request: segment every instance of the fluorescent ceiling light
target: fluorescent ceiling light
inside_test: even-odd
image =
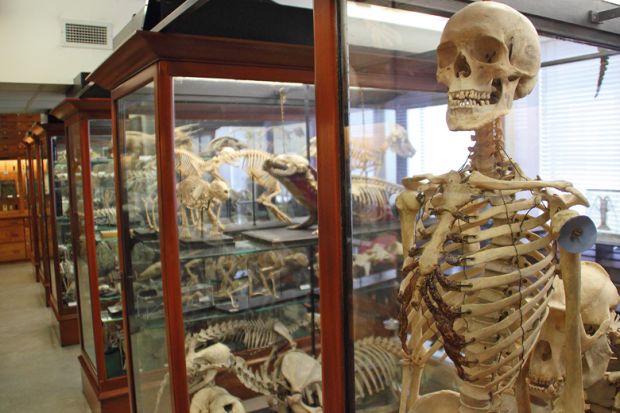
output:
[[[351,1],[347,1],[347,8],[348,17],[363,19],[403,26],[411,27],[441,32],[445,26],[448,19],[443,17],[410,11],[396,9],[370,4],[363,4]]]

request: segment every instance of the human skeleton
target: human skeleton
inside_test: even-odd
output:
[[[399,295],[401,303],[400,332],[405,358],[400,412],[495,412],[500,410],[500,396],[514,388],[520,412],[526,412],[529,405],[523,368],[535,345],[548,312],[550,293],[556,273],[560,273],[567,291],[567,347],[578,355],[579,256],[562,250],[559,267],[556,241],[563,226],[577,214],[567,209],[575,205],[587,205],[587,200],[567,182],[530,180],[504,152],[500,117],[509,112],[513,100],[526,96],[534,87],[540,61],[538,37],[533,26],[524,16],[507,6],[491,2],[475,2],[456,13],[446,25],[437,52],[437,79],[448,87],[447,123],[451,130],[475,130],[474,143],[466,167],[439,176],[421,175],[404,179],[406,190],[396,202],[400,210],[404,249],[407,253]],[[454,363],[462,382],[457,399],[444,392],[418,397],[422,367],[434,353],[442,347]],[[566,411],[583,412],[580,360],[567,360],[567,380],[563,403]],[[430,348],[423,347],[425,342],[431,342]],[[575,232],[571,238],[582,235]]]

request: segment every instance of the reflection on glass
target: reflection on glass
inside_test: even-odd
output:
[[[150,84],[118,100],[118,123],[121,163],[121,193],[124,228],[120,236],[124,240],[127,250],[124,272],[127,276],[127,305],[133,373],[133,379],[136,407],[139,412],[171,412],[170,390],[159,391],[160,386],[167,381],[168,361],[163,314],[164,299],[161,284],[161,272],[158,222],[156,148],[156,138],[154,128],[154,89]]]
[[[428,172],[427,167],[443,172],[452,159],[457,159],[462,163],[468,153],[466,144],[455,147],[445,126],[445,98],[436,84],[433,54],[446,20],[442,18],[378,6],[347,2],[347,34],[349,61],[348,122],[352,207],[352,309],[354,353],[355,408],[359,411],[398,411],[399,395],[395,390],[401,382],[398,329],[399,304],[397,299],[403,255],[399,220],[396,210],[396,198],[404,189],[400,183],[402,179],[415,173]]]
[[[96,356],[94,338],[93,320],[92,311],[93,311],[90,280],[87,254],[84,201],[83,171],[82,166],[82,149],[80,143],[80,129],[79,122],[70,125],[68,129],[68,136],[71,156],[70,164],[75,194],[75,218],[77,243],[73,252],[75,256],[77,267],[76,267],[78,279],[79,301],[82,341],[82,345],[93,366],[96,366]]]
[[[175,149],[183,311],[185,332],[188,336],[187,351],[188,384],[191,402],[198,405],[199,393],[206,385],[199,361],[192,361],[196,353],[204,351],[208,354],[223,345],[238,356],[235,369],[219,373],[218,378],[227,382],[250,365],[249,376],[258,377],[258,366],[273,374],[254,391],[264,396],[260,404],[248,411],[258,411],[269,401],[283,408],[293,389],[285,381],[279,369],[283,360],[298,360],[308,377],[318,368],[315,291],[317,284],[315,258],[316,173],[311,165],[314,140],[314,99],[312,87],[302,84],[190,78],[174,78]],[[312,386],[320,386],[320,380],[307,388],[302,401],[309,406],[319,406],[318,391]],[[230,386],[226,390],[238,395],[241,391]],[[273,349],[273,358],[262,359]],[[225,359],[216,359],[212,363],[226,363]],[[155,272],[149,283],[157,283]]]

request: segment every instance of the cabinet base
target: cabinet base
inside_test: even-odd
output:
[[[125,378],[112,380],[118,384],[124,383],[124,385],[117,385],[107,382],[109,389],[102,389],[97,384],[97,378],[93,376],[87,362],[82,355],[78,357],[81,367],[82,391],[88,403],[92,413],[130,413],[130,408],[127,384]]]
[[[79,330],[77,314],[75,312],[68,314],[60,314],[54,304],[53,300],[51,305],[57,324],[55,330],[59,339],[61,346],[66,346],[79,344]]]

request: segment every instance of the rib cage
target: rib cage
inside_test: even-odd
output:
[[[242,343],[247,349],[268,347],[273,345],[283,338],[275,331],[274,325],[278,320],[274,318],[269,318],[265,319],[259,318],[257,319],[244,319],[227,321],[209,326],[196,334],[199,343],[216,342],[233,342]],[[287,326],[291,334],[308,324],[305,320]]]
[[[390,204],[390,198],[394,195],[399,194],[403,189],[402,185],[393,184],[387,181],[377,178],[358,176],[351,176],[352,183],[351,192],[354,218],[360,220],[382,220],[387,218],[391,215]]]
[[[379,393],[387,389],[393,389],[398,380],[398,375],[400,368],[400,360],[401,352],[397,341],[391,338],[371,336],[356,341],[354,345],[355,349],[354,353],[355,373],[355,399],[361,399]]]
[[[265,151],[252,149],[242,149],[240,150],[229,150],[223,151],[213,160],[218,166],[224,163],[235,166],[239,162],[241,162],[240,167],[260,185],[271,191],[279,188],[279,184],[275,178],[262,169],[264,161],[273,157],[273,155]]]
[[[411,249],[403,268],[403,279],[399,296],[401,303],[401,340],[406,353],[416,365],[423,365],[435,352],[443,347],[456,366],[458,374],[465,382],[461,389],[461,403],[465,405],[473,400],[467,396],[481,394],[490,395],[490,404],[483,406],[472,404],[481,411],[491,410],[498,394],[513,385],[535,343],[547,313],[547,303],[556,269],[555,248],[549,226],[551,194],[535,190],[530,198],[516,199],[514,191],[483,191],[467,184],[468,176],[461,171],[458,184],[437,185],[426,194],[415,228],[418,244]],[[455,209],[436,207],[430,200],[451,191],[458,193],[472,193],[474,198],[464,202]],[[435,223],[425,227],[423,221],[434,218]],[[429,350],[423,346],[428,340],[432,343]],[[434,260],[432,251],[442,251]]]

